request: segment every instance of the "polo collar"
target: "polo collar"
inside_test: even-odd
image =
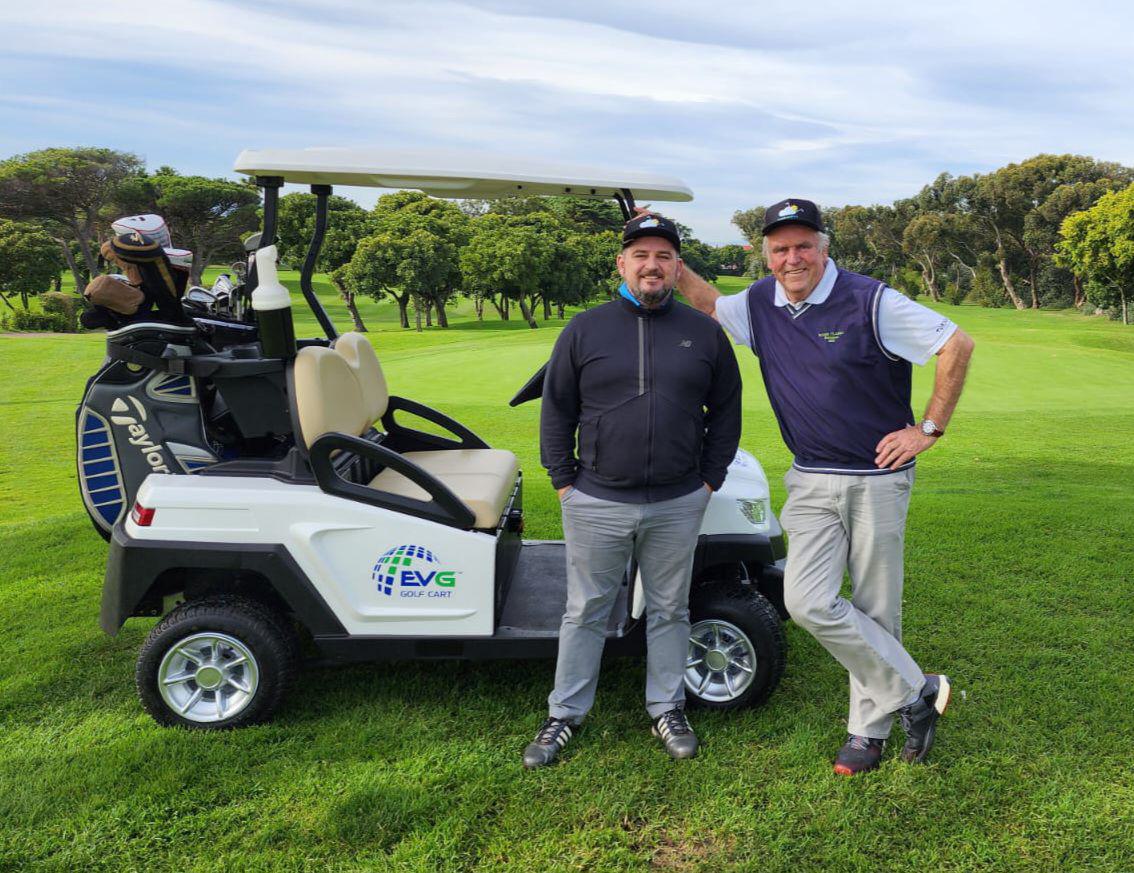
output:
[[[798,304],[790,304],[790,308],[794,310],[801,310],[810,305],[818,305],[824,303],[830,295],[836,280],[838,271],[834,260],[828,257],[823,275],[820,281],[808,296]],[[789,301],[782,285],[777,279],[775,284],[774,301],[775,306],[780,307],[789,306]]]

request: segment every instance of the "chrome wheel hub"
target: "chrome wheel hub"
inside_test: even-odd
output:
[[[191,721],[204,723],[221,721],[233,717],[246,708],[255,695],[259,680],[258,665],[250,649],[238,639],[223,633],[205,632],[186,637],[168,650],[159,665],[157,680],[161,696],[170,709]]]
[[[698,622],[691,627],[684,681],[687,689],[701,699],[712,702],[727,702],[738,697],[746,691],[754,679],[757,659],[754,645],[745,633],[736,626],[726,621],[711,619]]]

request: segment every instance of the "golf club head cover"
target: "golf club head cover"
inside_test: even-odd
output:
[[[125,281],[125,277],[118,277],[111,275],[103,275],[93,278],[83,292],[84,296],[91,304],[103,307],[119,315],[131,316],[138,312],[145,300],[145,296],[141,290]]]
[[[171,266],[169,259],[159,242],[135,231],[115,237],[110,242],[110,249],[116,260],[136,267],[141,278],[140,287],[147,300],[163,320],[178,324],[192,323],[180,306],[180,298],[184,293],[188,279],[187,271],[175,269]]]

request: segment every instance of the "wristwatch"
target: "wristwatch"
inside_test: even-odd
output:
[[[937,427],[936,423],[927,418],[920,423],[920,429],[923,434],[930,437],[939,437],[943,436],[945,432]]]

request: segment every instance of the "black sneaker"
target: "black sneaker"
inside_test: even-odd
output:
[[[926,682],[916,702],[899,710],[898,714],[907,736],[906,742],[901,752],[901,760],[911,763],[922,763],[933,745],[937,720],[945,711],[951,699],[951,687],[947,675],[926,674]]]
[[[682,708],[676,708],[662,714],[653,721],[650,733],[663,741],[667,752],[674,759],[692,758],[696,756],[699,745],[698,739],[690,725]]]
[[[550,717],[545,720],[533,741],[523,751],[523,763],[525,768],[532,769],[548,765],[553,762],[578,729],[578,725],[554,717]]]
[[[886,740],[849,734],[847,740],[838,752],[834,765],[834,772],[840,775],[850,776],[878,769]]]

